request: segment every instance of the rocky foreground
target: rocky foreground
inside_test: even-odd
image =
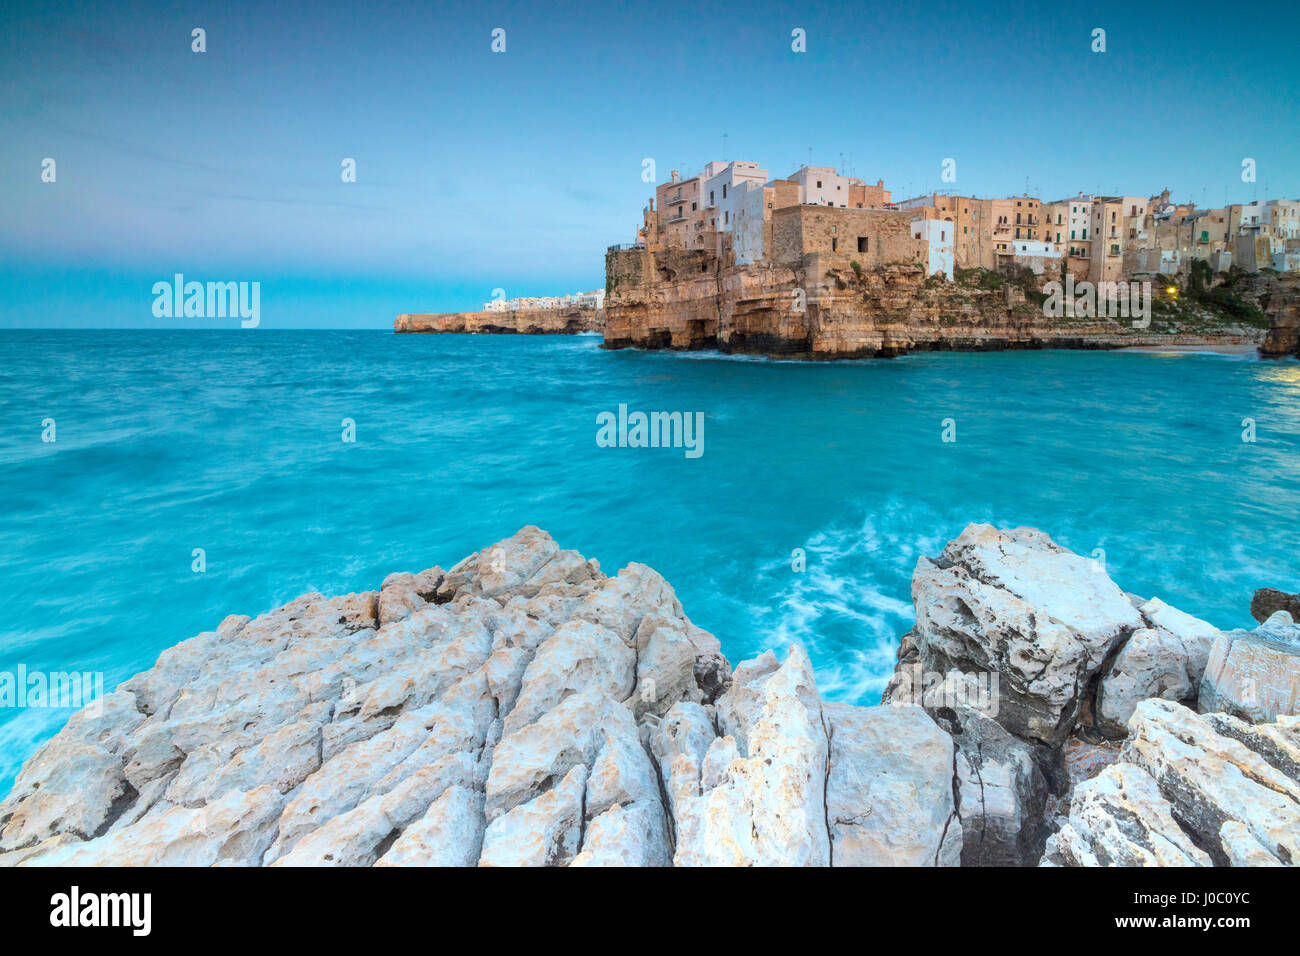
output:
[[[98,716],[84,710],[30,759],[0,809],[0,863],[11,865],[1172,865],[1278,865],[1300,860],[1300,629],[1283,609],[1256,630],[1224,633],[1159,601],[1125,594],[1091,561],[1060,548],[1038,531],[971,525],[934,560],[920,560],[912,583],[918,623],[903,640],[884,706],[859,707],[822,701],[802,648],[729,666],[715,637],[692,624],[664,578],[635,563],[613,576],[532,526],[444,571],[391,574],[379,590],[329,599],[314,593],[253,619],[241,615],[164,652],[156,665],[108,695]],[[996,692],[974,700],[961,691],[982,682]]]

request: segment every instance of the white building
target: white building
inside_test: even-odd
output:
[[[1269,227],[1273,236],[1280,238],[1300,238],[1300,201],[1290,200],[1270,200],[1263,204],[1258,214],[1260,224]],[[1253,203],[1243,210],[1243,225],[1246,225],[1245,212],[1258,204]]]
[[[714,161],[705,166],[703,192],[704,206],[712,227],[720,232],[731,232],[742,200],[741,194],[746,184],[756,184],[760,187],[769,180],[768,171],[759,167],[757,163],[749,161],[734,161],[721,163]]]
[[[763,260],[765,226],[768,216],[767,202],[771,191],[765,184],[756,182],[743,182],[735,194],[735,204],[731,211],[731,222],[728,228],[732,235],[732,247],[737,265],[752,264]]]
[[[804,165],[791,177],[799,184],[799,203],[804,204],[829,205],[839,208],[848,208],[849,202],[850,185],[862,185],[862,181],[838,174],[834,168]]]
[[[1060,257],[1060,252],[1053,242],[1034,240],[1012,240],[1013,254],[1017,256],[1044,257]]]
[[[1069,204],[1068,227],[1068,233],[1070,241],[1084,241],[1090,238],[1088,232],[1091,215],[1092,197],[1080,194],[1075,197],[1061,202]]]
[[[928,242],[928,257],[926,271],[927,277],[941,272],[950,281],[954,274],[954,252],[955,244],[954,227],[953,222],[930,219],[915,219],[910,222],[913,238]]]

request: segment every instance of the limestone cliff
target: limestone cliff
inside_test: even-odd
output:
[[[607,286],[605,348],[697,349],[830,359],[892,356],[919,350],[984,350],[1062,348],[1102,348],[1215,344],[1248,345],[1258,341],[1258,330],[1235,327],[1190,331],[1155,317],[1149,328],[1135,328],[1128,319],[1049,319],[1034,300],[1037,290],[990,273],[970,274],[953,283],[926,277],[920,265],[900,262],[865,271],[846,258],[807,254],[793,264],[728,265],[711,251],[668,248],[654,253],[641,249],[611,250],[606,257]]]
[[[391,574],[377,590],[331,598],[312,593],[253,619],[239,615],[162,653],[156,665],[81,712],[28,760],[0,810],[0,865],[532,866],[537,865],[946,865],[1271,864],[1300,862],[1300,718],[1280,714],[1266,721],[1190,710],[1209,641],[1216,664],[1214,697],[1230,703],[1257,660],[1219,651],[1249,644],[1162,604],[1126,596],[1099,568],[1036,531],[972,525],[932,560],[919,561],[913,584],[918,623],[903,642],[886,706],[860,707],[823,701],[808,656],[798,646],[730,667],[714,637],[691,622],[667,581],[648,567],[632,563],[613,576],[532,526],[443,570]],[[1280,611],[1263,639],[1277,674],[1290,674],[1294,710],[1300,630]],[[1089,741],[1097,728],[1125,736],[1122,744]],[[965,696],[970,680],[994,693]]]
[[[396,333],[473,333],[496,334],[572,334],[603,331],[604,310],[572,308],[550,310],[537,309],[529,310],[424,314],[400,314],[393,325]]]
[[[1276,357],[1291,355],[1300,356],[1300,275],[1292,273],[1272,279],[1259,297],[1260,305],[1269,321],[1270,327],[1260,347],[1261,356]]]

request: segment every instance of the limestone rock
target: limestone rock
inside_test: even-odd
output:
[[[154,810],[132,825],[87,842],[68,844],[30,858],[21,865],[30,866],[179,866],[256,865],[272,840],[283,797],[274,786],[261,786],[250,792],[232,791],[213,802],[197,808],[174,806],[161,802],[155,805]]]
[[[587,770],[583,764],[575,764],[553,788],[525,804],[514,807],[489,823],[484,838],[479,866],[550,866],[567,864],[578,854],[583,826],[583,799]]]
[[[1044,861],[1056,865],[1084,866],[1211,866],[1210,857],[1195,844],[1174,819],[1169,801],[1163,797],[1155,781],[1141,769],[1129,763],[1116,763],[1077,787],[1073,795],[1068,823],[1048,839]]]
[[[824,710],[830,730],[829,771],[826,780],[826,811],[834,866],[956,866],[961,860],[963,824],[956,812],[953,783],[954,753],[952,739],[918,706],[904,703],[861,708],[840,704],[824,704]]]
[[[255,618],[231,616],[219,628],[163,652],[157,664],[80,714],[30,759],[0,810],[0,864],[39,865],[51,862],[304,865],[455,865],[570,862],[660,865],[671,861],[674,823],[662,797],[658,770],[633,711],[639,677],[650,688],[648,718],[676,703],[710,701],[731,679],[717,640],[688,621],[666,581],[645,566],[631,565],[612,580],[577,552],[561,550],[545,532],[530,527],[460,562],[449,572],[389,575],[379,590],[333,598],[310,594]]]
[[[1222,711],[1253,721],[1270,721],[1281,715],[1300,714],[1300,628],[1286,611],[1277,611],[1254,631],[1237,630],[1222,633],[1214,642],[1200,687],[1199,706],[1203,712]]]
[[[1148,626],[1134,631],[1102,678],[1098,692],[1097,717],[1100,728],[1108,737],[1117,738],[1124,736],[1129,718],[1140,701],[1154,696],[1187,703],[1194,703],[1209,657],[1211,648],[1220,632],[1213,626],[1171,607],[1158,599],[1153,599],[1141,606],[1140,610]]]
[[[1300,594],[1289,594],[1274,588],[1262,588],[1256,590],[1252,598],[1250,609],[1252,616],[1256,621],[1263,623],[1278,611],[1286,611],[1293,621],[1300,621]]]
[[[993,720],[970,708],[937,711],[935,723],[948,732],[956,749],[955,762],[961,837],[961,864],[965,866],[1031,866],[1041,858],[1047,833],[1045,824],[1048,784],[1032,745],[1014,737]]]
[[[376,866],[430,866],[463,867],[475,866],[481,853],[484,825],[482,792],[463,786],[455,785],[450,787],[431,804],[424,816],[404,829],[388,851],[377,861]]]
[[[717,702],[718,727],[725,734],[711,742],[703,760],[698,794],[681,787],[676,794],[677,865],[828,865],[830,856],[825,810],[825,787],[828,741],[810,661],[804,651],[795,645],[782,663],[770,652],[737,667],[731,688]]]
[[[1293,624],[1281,614],[1254,633],[1223,635],[1157,601],[1132,601],[1091,565],[1036,532],[971,526],[933,562],[921,560],[916,573],[917,625],[900,650],[900,663],[938,677],[936,701],[865,708],[821,702],[808,655],[795,646],[782,661],[770,652],[730,670],[717,639],[690,622],[669,583],[645,565],[630,564],[613,577],[532,526],[441,571],[390,575],[379,589],[331,598],[312,593],[254,618],[239,615],[160,654],[157,665],[81,712],[28,760],[0,810],[0,865],[229,865],[328,866],[1020,864],[1033,861],[1043,843],[1049,786],[1068,809],[1044,856],[1045,863],[1295,863],[1300,852],[1300,717],[1252,723],[1223,712],[1201,716],[1157,695],[1188,696],[1205,644],[1226,645],[1215,686],[1232,691],[1245,648],[1287,649]],[[1113,767],[1116,746],[1082,743],[1077,721],[1100,683],[1099,717],[1117,723],[1132,700],[1129,736]],[[945,701],[981,673],[999,678],[987,714]],[[1107,755],[1067,793],[1063,755],[1081,748]]]
[[[1283,772],[1240,740],[1217,732],[1211,721],[1176,703],[1153,698],[1139,704],[1131,721],[1122,759],[1146,771],[1156,781],[1163,797],[1170,802],[1172,815],[1221,866],[1229,861],[1221,848],[1221,830],[1230,820],[1242,824],[1245,830],[1234,829],[1239,837],[1248,833],[1262,850],[1288,865],[1300,864],[1300,780]],[[1242,738],[1250,742],[1264,739],[1243,730]],[[1282,732],[1291,734],[1290,744],[1296,744],[1294,724]]]
[[[917,616],[912,638],[918,661],[927,672],[995,673],[999,681],[1000,706],[996,720],[1015,735],[1057,746],[1070,734],[1086,691],[1109,654],[1145,622],[1135,607],[1097,564],[1056,545],[1042,532],[1024,528],[1002,531],[987,525],[969,525],[934,561],[921,557],[914,572],[912,590]]]
[[[432,601],[443,576],[442,570],[436,567],[418,574],[403,572],[396,572],[387,576],[382,583],[377,603],[378,623],[382,625],[401,619]]]

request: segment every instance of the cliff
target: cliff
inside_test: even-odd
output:
[[[1255,344],[1262,333],[1245,325],[1184,323],[1155,312],[1147,329],[1134,328],[1130,319],[1051,319],[1044,315],[1037,283],[1013,282],[988,272],[963,273],[955,283],[927,277],[917,263],[894,263],[864,271],[845,258],[809,253],[791,264],[729,265],[710,251],[667,249],[656,253],[634,248],[607,252],[606,348],[702,349],[826,359],[893,356],[917,350],[977,350]]]
[[[1269,357],[1300,356],[1300,275],[1290,273],[1272,279],[1260,293],[1259,302],[1269,322],[1269,329],[1260,347],[1261,355]]]
[[[604,324],[604,309],[571,309],[476,312],[430,314],[400,314],[394,322],[394,331],[398,333],[472,333],[495,334],[574,334],[586,332],[602,332]]]
[[[392,574],[378,590],[330,598],[312,593],[254,619],[239,615],[162,653],[156,665],[81,713],[28,760],[0,811],[0,865],[923,865],[1274,864],[1300,861],[1300,720],[1239,699],[1243,675],[1274,669],[1271,688],[1299,688],[1300,631],[1282,611],[1258,631],[1227,635],[1158,601],[1127,596],[1091,561],[1059,547],[1039,531],[971,526],[933,560],[921,559],[913,583],[917,624],[903,641],[885,706],[857,707],[822,700],[808,658],[799,647],[729,666],[715,638],[691,622],[667,581],[646,566],[631,563],[614,577],[533,526],[444,570]],[[1208,666],[1214,674],[1212,697],[1232,712],[1196,713],[1197,683]]]

